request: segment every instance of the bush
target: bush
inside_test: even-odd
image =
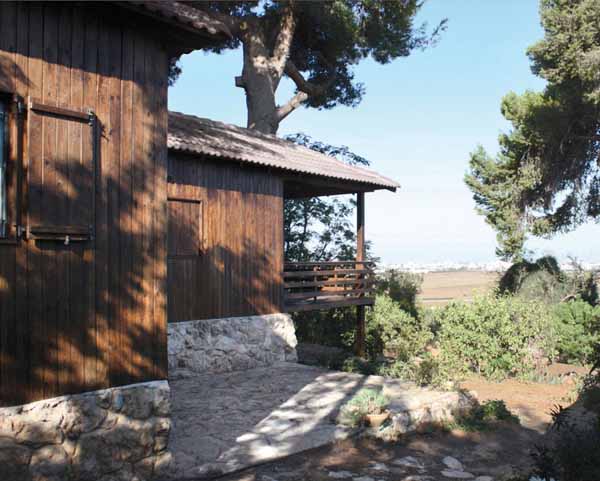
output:
[[[439,311],[440,330],[438,335],[440,355],[439,359],[446,371],[459,375],[475,372],[491,379],[501,379],[509,376],[522,375],[532,371],[543,358],[551,359],[555,356],[556,342],[551,315],[546,307],[540,303],[531,301],[527,302],[513,297],[497,297],[489,294],[475,297],[472,303],[457,302],[451,303]]]
[[[387,295],[378,295],[373,308],[367,311],[366,326],[366,343],[367,353],[372,360],[383,355],[406,361],[425,351],[426,346],[433,339],[433,334],[415,318],[402,309],[401,305]]]
[[[537,446],[533,453],[534,465],[534,474],[543,479],[554,479],[564,481],[598,481],[600,477],[600,423],[598,419],[590,425],[583,424],[575,420],[569,415],[568,410],[559,409],[553,413],[554,417],[553,429],[557,431],[554,442],[549,445]]]
[[[421,274],[399,271],[395,269],[390,269],[377,276],[376,282],[377,294],[386,295],[399,304],[400,308],[407,312],[414,317],[418,317],[417,296],[421,289],[423,278]]]
[[[556,259],[550,255],[531,262],[526,260],[513,264],[502,276],[498,285],[498,290],[501,295],[514,295],[527,300],[534,300],[554,304],[558,303],[566,299],[578,297],[592,305],[598,303],[598,293],[593,272],[586,272],[574,259],[570,260],[574,271],[568,274],[561,270]]]
[[[365,388],[357,392],[356,395],[341,408],[338,418],[338,423],[354,427],[359,426],[364,423],[365,417],[370,414],[379,414],[385,412],[390,400],[379,391],[374,389]]]
[[[451,427],[461,429],[465,431],[483,431],[489,429],[500,422],[506,422],[520,424],[519,418],[510,411],[502,400],[490,400],[477,405],[464,414],[457,416]]]
[[[428,352],[419,358],[407,361],[403,360],[395,360],[389,363],[384,363],[378,366],[377,374],[388,377],[396,378],[413,382],[420,386],[434,386],[440,388],[447,388],[450,377],[436,358]]]
[[[555,308],[554,312],[559,358],[562,362],[586,364],[590,363],[594,348],[600,341],[600,306],[593,307],[583,300],[576,300],[558,304]]]
[[[356,327],[356,309],[340,308],[323,311],[319,311],[297,312],[292,314],[297,337],[299,342],[315,344],[352,350],[353,346],[354,334]]]
[[[356,356],[348,356],[343,362],[340,367],[340,370],[345,372],[362,374],[365,375],[369,375],[376,374],[377,370],[375,366],[369,361]]]

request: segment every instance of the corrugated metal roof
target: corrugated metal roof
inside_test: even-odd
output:
[[[156,16],[164,18],[201,33],[217,36],[232,37],[231,33],[225,24],[211,17],[201,10],[195,8],[182,2],[171,0],[147,0],[143,1],[132,0],[123,2],[116,2],[123,5],[140,8]]]
[[[175,112],[169,112],[169,125],[168,148],[172,150],[206,155],[229,159],[301,173],[368,184],[376,188],[394,190],[400,186],[396,182],[369,169],[349,165],[334,158],[272,135],[268,135],[244,128],[207,119]]]

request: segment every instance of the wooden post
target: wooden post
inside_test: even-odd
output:
[[[357,195],[357,244],[356,261],[365,261],[365,256],[365,196],[364,192],[359,192]],[[357,326],[355,350],[358,357],[365,357],[365,306],[357,306]]]

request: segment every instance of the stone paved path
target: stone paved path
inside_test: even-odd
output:
[[[440,405],[444,413],[455,400],[451,394],[418,388],[411,384],[379,377],[328,371],[318,368],[292,363],[279,363],[269,367],[217,375],[213,374],[171,381],[173,424],[169,446],[174,458],[173,475],[176,479],[190,479],[232,472],[247,467],[327,444],[349,436],[350,431],[334,424],[334,420],[341,406],[363,387],[380,387],[392,399],[391,408],[405,419],[421,417],[432,406],[437,410]]]

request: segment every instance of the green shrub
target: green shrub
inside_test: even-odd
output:
[[[378,366],[377,374],[388,377],[396,378],[413,382],[420,386],[433,386],[446,389],[450,377],[437,358],[429,353],[426,353],[418,359],[413,359],[408,361],[402,360],[395,360],[388,363],[383,363]]]
[[[376,368],[373,363],[369,361],[356,356],[350,356],[345,359],[340,367],[341,371],[352,373],[357,373],[365,375],[369,375],[376,374]]]
[[[566,280],[555,258],[551,256],[546,256],[533,261],[523,260],[514,264],[508,269],[503,274],[499,281],[498,289],[501,295],[518,295],[528,299],[535,299],[539,300],[551,298],[554,302],[558,302],[565,294],[567,289],[564,285]],[[556,293],[557,290],[561,292]]]
[[[389,404],[389,399],[379,391],[374,389],[366,388],[357,392],[350,401],[347,402],[341,409],[338,418],[338,423],[354,427],[363,424],[365,417],[370,414],[379,414],[384,412]]]
[[[451,427],[461,429],[465,431],[481,431],[489,429],[499,422],[506,422],[519,424],[519,418],[510,411],[502,400],[488,400],[474,407],[464,414],[457,416]]]
[[[600,341],[600,306],[594,307],[580,299],[556,305],[554,310],[555,322],[555,327],[557,335],[557,346],[560,360],[564,362],[586,364],[590,363],[594,348]]]
[[[438,336],[439,359],[445,370],[456,376],[474,372],[492,379],[500,379],[510,376],[517,376],[532,371],[543,358],[551,359],[555,356],[556,342],[552,318],[547,308],[540,303],[507,296],[499,298],[489,294],[475,297],[472,303],[457,302],[451,303],[439,311],[440,330]]]
[[[532,454],[534,465],[533,474],[542,479],[554,479],[564,481],[598,481],[600,477],[600,419],[596,418],[592,423],[582,423],[577,421],[576,417],[570,416],[569,410],[559,406],[553,413],[553,422],[552,429],[557,432],[553,443],[546,443],[536,447]]]
[[[386,295],[399,304],[400,308],[407,312],[414,317],[418,316],[417,295],[419,294],[424,277],[420,274],[405,272],[394,269],[389,269],[377,276],[376,282],[377,294]]]
[[[369,357],[375,359],[383,354],[395,358],[406,361],[423,352],[433,337],[432,333],[415,318],[402,309],[400,305],[387,295],[377,295],[374,307],[367,311],[366,326],[366,346]]]
[[[569,298],[580,298],[592,305],[598,303],[598,292],[593,273],[584,270],[575,260],[570,260],[574,271],[566,273],[561,270],[556,259],[550,255],[534,261],[524,260],[514,264],[501,276],[498,286],[498,292],[502,295],[514,295],[526,300],[532,300],[555,304]]]
[[[297,312],[292,314],[297,337],[299,342],[304,343],[317,344],[351,350],[353,348],[354,334],[356,327],[356,310],[349,308],[338,308],[322,311],[317,311]]]

